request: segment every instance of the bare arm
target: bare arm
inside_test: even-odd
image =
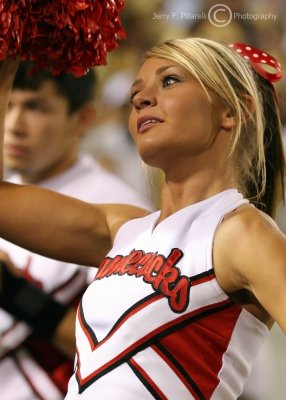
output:
[[[113,237],[120,226],[128,220],[145,215],[146,211],[139,208],[127,205],[92,205],[76,199],[36,187],[1,183],[0,188],[0,237],[36,253],[52,258],[81,265],[97,266],[111,247]]]
[[[251,292],[255,297],[269,316],[278,323],[282,330],[286,333],[286,238],[284,234],[280,232],[276,225],[269,217],[257,210],[251,207],[247,207],[242,210],[235,212],[227,218],[221,225],[216,235],[214,253],[215,267],[218,279],[221,285],[227,292],[232,293],[241,289],[245,289]]]
[[[0,236],[5,239],[22,247],[50,258],[54,258],[83,265],[96,265],[111,245],[110,235],[103,210],[77,200],[46,190],[30,186],[25,186],[2,183],[0,187]]]
[[[58,326],[53,336],[52,340],[55,346],[65,354],[71,359],[73,359],[76,351],[75,329],[76,309],[71,306],[67,313]]]
[[[117,229],[128,220],[143,215],[145,211],[129,206],[110,205],[94,206],[75,199],[36,187],[16,185],[2,182],[0,186],[0,236],[7,240],[44,256],[78,264],[96,266],[111,247],[112,241]],[[2,156],[4,122],[5,114],[13,80],[17,67],[17,61],[8,60],[0,64],[0,123],[1,145],[0,153]],[[1,158],[1,179],[3,170]]]

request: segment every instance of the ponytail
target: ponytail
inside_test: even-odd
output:
[[[262,99],[264,118],[265,122],[264,135],[264,146],[266,173],[266,181],[263,186],[261,176],[256,177],[256,188],[251,181],[247,183],[247,197],[254,203],[256,207],[260,209],[272,217],[274,217],[277,205],[284,199],[285,158],[282,139],[282,129],[276,94],[273,84],[256,73],[257,83]]]

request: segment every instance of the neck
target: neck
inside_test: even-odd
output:
[[[38,184],[42,182],[60,175],[70,168],[76,163],[78,156],[78,151],[73,151],[68,153],[67,157],[61,157],[61,158],[45,168],[38,171],[21,171],[20,173],[21,179],[24,184]]]
[[[232,170],[226,161],[221,167],[217,166],[210,168],[200,169],[197,171],[193,171],[188,173],[184,170],[182,174],[178,176],[176,173],[176,180],[169,174],[165,175],[165,180],[162,191],[161,210],[161,215],[160,219],[162,220],[177,211],[189,205],[197,203],[225,190],[239,187],[232,173]]]

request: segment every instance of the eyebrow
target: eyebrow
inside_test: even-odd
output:
[[[27,103],[32,103],[37,102],[46,103],[48,100],[49,99],[43,96],[34,96],[36,97],[32,97],[24,100],[25,105]]]
[[[172,67],[176,67],[178,66],[174,64],[170,64],[170,65],[163,66],[157,69],[155,73],[157,75],[159,75],[166,70]],[[143,79],[139,78],[140,79],[135,80],[131,87],[131,89],[139,84],[143,82]]]
[[[48,96],[41,94],[36,93],[22,100],[21,103],[23,106],[28,107],[32,105],[32,106],[36,104],[45,105],[52,103],[51,100]],[[10,102],[13,103],[13,98],[12,99],[11,97]]]

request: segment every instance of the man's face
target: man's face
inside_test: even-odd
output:
[[[5,122],[4,157],[5,166],[12,170],[19,172],[23,177],[25,181],[35,183],[53,176],[64,170],[71,162],[71,157],[73,157],[78,144],[79,134],[77,130],[77,112],[70,114],[68,100],[63,96],[58,93],[55,83],[51,80],[47,80],[36,90],[28,90],[14,89],[12,92]]]

